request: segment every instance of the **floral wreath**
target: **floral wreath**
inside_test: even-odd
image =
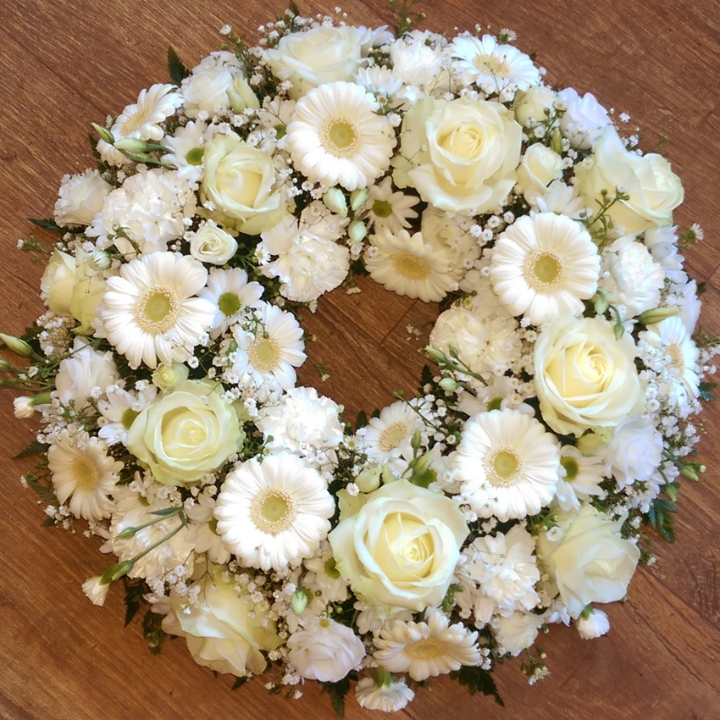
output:
[[[716,341],[695,332],[701,302],[678,253],[703,237],[695,224],[680,234],[671,215],[684,198],[680,181],[660,153],[640,151],[637,136],[620,137],[618,120],[590,95],[546,85],[543,70],[512,44],[514,32],[462,32],[453,38],[414,29],[413,2],[395,3],[396,31],[352,26],[329,17],[303,18],[294,7],[260,29],[260,45],[249,47],[226,26],[226,44],[190,71],[169,51],[172,84],[154,84],[97,132],[95,169],[63,178],[53,220],[32,221],[59,236],[50,250],[32,236],[20,248],[50,257],[40,286],[47,310],[22,338],[0,336],[25,365],[3,360],[4,384],[27,393],[14,400],[17,417],[41,416],[41,430],[21,456],[37,456],[37,468],[22,479],[46,504],[47,524],[71,529],[81,520],[117,559],[82,588],[100,606],[114,584],[124,584],[129,619],[145,605],[144,631],[154,653],[168,634],[182,636],[197,663],[237,677],[235,686],[264,673],[273,692],[311,678],[324,684],[339,712],[353,680],[358,703],[369,709],[399,711],[431,677],[446,674],[500,701],[491,673],[497,660],[526,653],[521,667],[531,684],[548,673],[535,637],[550,623],[574,624],[585,639],[608,632],[608,616],[594,604],[622,600],[638,563],[654,560],[643,539],[648,527],[673,540],[672,516],[681,476],[695,481],[704,469],[694,458],[698,433],[691,419],[708,396]],[[423,372],[420,392],[348,424],[335,401],[296,383],[296,369],[306,360],[303,330],[295,315],[335,288],[358,292],[354,278],[363,273],[400,295],[443,304],[425,350],[437,367]]]

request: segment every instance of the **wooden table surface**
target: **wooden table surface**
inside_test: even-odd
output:
[[[0,457],[3,463],[0,526],[0,714],[3,718],[53,720],[333,718],[330,702],[313,683],[303,687],[303,700],[290,702],[269,695],[259,680],[231,693],[232,679],[213,675],[195,664],[182,641],[168,642],[159,658],[148,655],[137,621],[124,630],[122,592],[113,590],[104,609],[89,604],[79,584],[105,566],[96,541],[40,527],[45,515],[17,478],[28,466],[10,459],[32,439],[33,423],[13,419],[10,391],[0,398]],[[90,165],[87,141],[89,123],[119,112],[142,88],[167,80],[166,48],[171,43],[190,67],[221,43],[216,31],[227,22],[253,42],[257,26],[285,7],[277,2],[214,0],[28,0],[0,5],[0,218],[0,329],[17,334],[39,314],[38,283],[43,268],[15,249],[17,239],[33,231],[24,218],[50,216],[62,174],[80,172]],[[498,668],[496,676],[506,709],[483,697],[470,698],[462,688],[441,678],[397,717],[562,720],[714,720],[720,717],[720,621],[718,517],[720,513],[720,402],[703,414],[706,435],[699,449],[708,469],[700,484],[683,484],[675,546],[657,543],[658,563],[638,570],[625,605],[610,606],[611,633],[596,641],[582,641],[573,628],[554,627],[542,643],[552,675],[530,688],[515,661]],[[516,30],[520,49],[537,54],[552,83],[593,91],[603,104],[631,114],[630,126],[640,125],[647,150],[664,134],[670,139],[664,150],[685,185],[686,201],[675,216],[682,226],[697,221],[705,228],[705,243],[688,253],[687,264],[695,278],[708,281],[701,330],[720,335],[720,93],[720,13],[716,0],[539,0],[523,3],[425,0],[433,30],[470,29],[477,23]],[[332,377],[320,390],[346,405],[349,415],[389,403],[392,389],[413,389],[422,363],[416,339],[408,340],[408,323],[428,332],[438,309],[387,293],[373,282],[364,282],[362,295],[326,297],[307,325],[320,339],[308,349],[313,360],[329,363]],[[375,25],[392,21],[384,0],[345,3],[350,23]],[[380,717],[360,709],[350,695],[346,718]],[[334,8],[315,1],[299,3],[305,15]],[[309,366],[300,374],[303,383],[316,383],[316,373]]]

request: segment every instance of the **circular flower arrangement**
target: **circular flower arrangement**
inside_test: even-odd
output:
[[[453,39],[412,28],[407,16],[396,32],[307,19],[290,10],[251,48],[225,26],[227,43],[189,72],[170,52],[171,84],[154,84],[97,133],[97,168],[63,178],[53,220],[40,223],[59,235],[51,251],[30,240],[22,247],[50,255],[41,286],[47,309],[24,338],[1,337],[27,364],[1,363],[9,385],[27,393],[14,401],[17,417],[41,416],[41,432],[25,454],[39,457],[37,469],[23,479],[45,500],[50,523],[69,529],[81,521],[117,559],[82,588],[100,606],[112,586],[125,586],[129,609],[146,604],[145,632],[155,650],[166,634],[182,636],[199,664],[240,679],[266,672],[269,687],[318,679],[341,701],[353,679],[360,705],[389,712],[406,706],[421,682],[445,673],[497,697],[490,673],[498,659],[528,651],[522,668],[532,683],[548,672],[534,639],[550,623],[574,624],[585,639],[610,629],[600,604],[623,599],[638,563],[653,559],[642,538],[648,525],[672,540],[671,514],[681,476],[695,480],[703,468],[694,458],[697,432],[690,418],[699,411],[714,345],[693,334],[701,305],[678,252],[703,237],[697,225],[679,233],[671,213],[683,200],[682,185],[663,156],[643,153],[592,95],[550,88],[530,58],[511,44],[512,34],[461,33]],[[296,370],[306,359],[297,313],[340,285],[353,292],[359,272],[408,297],[443,304],[426,351],[438,368],[425,371],[417,398],[402,399],[350,425],[336,402],[296,383]]]

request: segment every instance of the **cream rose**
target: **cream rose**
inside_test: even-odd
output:
[[[200,188],[200,196],[203,203],[211,203],[214,208],[210,213],[214,219],[222,224],[251,235],[256,235],[273,227],[287,212],[282,200],[281,192],[276,187],[276,175],[271,156],[241,140],[234,132],[224,136],[217,136],[206,146],[204,156],[205,175]]]
[[[684,198],[684,192],[679,178],[672,172],[670,163],[659,154],[651,153],[641,156],[627,151],[614,128],[607,127],[597,142],[589,159],[578,167],[576,173],[580,193],[585,196],[588,205],[596,210],[602,199],[601,191],[606,190],[612,197],[619,185],[630,199],[617,202],[607,211],[616,227],[621,226],[627,235],[634,235],[646,229],[671,225],[673,210],[681,204]]]
[[[524,194],[529,192],[544,193],[550,183],[560,178],[563,172],[563,162],[561,156],[553,150],[540,143],[535,143],[528,148],[517,171],[517,182]]]
[[[337,568],[343,578],[349,581],[354,592],[370,604],[404,607],[417,612],[442,601],[451,582],[461,546],[469,532],[463,516],[455,502],[441,493],[424,489],[402,480],[384,486],[367,496],[366,502],[355,515],[343,519],[329,536]]]
[[[621,531],[626,515],[614,520],[602,514],[590,505],[584,505],[580,511],[557,512],[557,522],[564,534],[561,540],[552,543],[544,532],[537,537],[537,555],[547,571],[571,617],[577,620],[588,604],[595,602],[605,603],[619,600],[624,597],[640,556],[640,552],[635,543],[622,537]]]
[[[530,121],[541,122],[547,119],[549,113],[553,108],[557,95],[551,88],[543,86],[533,87],[524,92],[517,93],[514,105],[515,116],[517,121],[523,126],[527,126]]]
[[[368,28],[347,26],[335,27],[320,26],[305,32],[298,32],[282,37],[276,48],[266,51],[266,57],[273,74],[281,80],[291,82],[290,97],[295,101],[312,89],[324,83],[342,81],[352,81],[356,72],[363,64],[373,40],[373,33]]]
[[[449,101],[426,98],[416,103],[409,111],[403,121],[400,156],[393,160],[394,169],[393,178],[399,188],[413,187],[418,191],[423,200],[442,210],[472,215],[493,211],[501,205],[515,184],[520,160],[522,129],[514,119],[513,113],[497,102],[461,99]]]
[[[280,646],[282,641],[275,631],[274,623],[266,621],[266,612],[247,598],[240,597],[235,589],[235,581],[225,582],[222,575],[226,572],[225,566],[211,566],[200,582],[202,586],[201,601],[196,605],[187,604],[187,599],[172,591],[169,598],[170,611],[163,620],[162,627],[166,633],[185,638],[190,652],[197,663],[219,673],[229,673],[242,678],[250,672],[260,674],[265,670],[267,663],[261,651],[271,651]]]
[[[233,257],[238,248],[238,244],[234,237],[221,228],[210,219],[195,232],[187,233],[185,238],[189,243],[190,255],[201,262],[219,265],[224,265]]]
[[[556,433],[580,435],[589,428],[612,428],[640,410],[645,399],[635,365],[635,345],[628,332],[619,339],[615,338],[613,325],[603,319],[589,318],[561,317],[548,325],[540,334],[536,343],[534,356],[535,386],[543,419]]]
[[[211,382],[187,380],[171,392],[163,396],[147,407],[138,415],[128,431],[126,445],[132,453],[148,466],[158,482],[168,485],[181,485],[191,483],[219,467],[233,454],[237,452],[243,437],[235,409],[223,399],[221,386]]]
[[[75,262],[75,278],[69,308],[72,315],[81,324],[74,332],[85,335],[92,334],[92,323],[96,316],[98,308],[102,300],[106,285],[106,279],[104,273],[96,268],[93,255],[85,252],[81,248],[77,248]]]
[[[71,313],[70,308],[75,280],[76,265],[74,256],[55,249],[41,279],[41,289],[44,298],[50,310],[57,315],[69,317]]]

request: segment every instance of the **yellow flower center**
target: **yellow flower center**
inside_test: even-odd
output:
[[[168,331],[176,322],[180,309],[180,303],[175,293],[165,287],[156,287],[150,289],[143,295],[138,303],[136,318],[138,325],[146,332],[154,335]]]
[[[510,69],[508,64],[504,57],[499,57],[492,54],[479,54],[474,58],[473,63],[478,70],[496,77],[508,77],[510,74]]]
[[[526,281],[531,288],[537,291],[544,292],[550,291],[560,285],[563,278],[563,267],[562,262],[559,256],[552,252],[546,250],[532,253],[527,258],[524,269],[524,276]]]
[[[433,638],[425,638],[408,645],[405,649],[405,653],[413,659],[428,660],[439,658],[446,655],[446,648],[443,643]]]
[[[322,137],[322,144],[326,151],[334,156],[343,158],[354,155],[357,149],[358,143],[358,136],[354,124],[349,120],[345,118],[333,118],[325,127]]]
[[[389,202],[382,200],[376,200],[373,204],[372,211],[377,217],[382,218],[386,218],[392,216],[392,206]]]
[[[241,306],[240,299],[236,293],[226,292],[219,296],[218,303],[219,308],[223,314],[229,317],[237,313]]]
[[[248,355],[250,362],[254,368],[260,372],[265,373],[272,372],[279,366],[281,354],[280,348],[276,340],[271,337],[264,337],[260,336],[255,339],[248,348]]]
[[[147,121],[149,114],[149,106],[143,106],[145,107],[138,108],[134,115],[133,115],[126,120],[121,127],[121,131],[126,137],[137,130]]]
[[[490,454],[486,462],[488,478],[491,484],[497,487],[508,487],[514,485],[519,478],[522,467],[522,460],[514,448],[510,447],[500,447]]]
[[[291,527],[296,514],[296,509],[293,497],[285,490],[275,488],[262,491],[255,499],[252,506],[251,514],[256,527],[267,534],[276,535]]]
[[[681,350],[675,342],[666,347],[666,354],[672,359],[668,365],[670,368],[682,370],[684,369],[684,363]]]
[[[428,262],[423,258],[407,252],[401,252],[392,256],[392,262],[395,269],[400,275],[410,280],[424,280],[430,275],[431,271]]]
[[[79,456],[72,462],[72,469],[73,477],[79,489],[86,491],[94,491],[97,485],[100,475],[94,463],[84,456]]]
[[[463,124],[453,127],[451,131],[438,139],[438,144],[444,149],[461,158],[469,160],[477,159],[481,156],[486,145],[486,130],[475,123],[463,123]]]
[[[389,452],[399,446],[399,445],[406,436],[408,432],[408,428],[406,424],[402,422],[396,422],[385,428],[381,434],[379,440],[379,447],[384,452]]]

